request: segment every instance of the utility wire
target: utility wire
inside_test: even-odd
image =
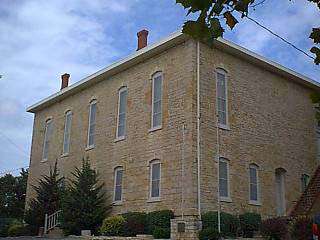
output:
[[[305,51],[296,46],[283,37],[282,37],[268,28],[263,25],[256,20],[248,16],[244,16],[248,19],[253,22],[257,25],[270,33],[292,47],[298,51],[302,53],[311,59],[315,60],[315,57],[314,57]]]
[[[4,138],[19,150],[20,152],[29,157],[29,154],[23,149],[12,140],[6,135],[2,132],[0,130],[0,135]]]

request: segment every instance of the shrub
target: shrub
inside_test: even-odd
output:
[[[261,221],[261,215],[257,213],[253,213],[247,212],[249,213],[246,213],[239,215],[240,225],[242,233],[243,233],[243,237],[250,238],[254,237],[253,236],[254,231],[258,231],[260,229]]]
[[[238,234],[237,233],[239,226],[239,221],[237,217],[227,213],[223,212],[221,212],[221,232],[222,236],[227,237],[234,237]],[[218,213],[216,212],[207,212],[202,215],[202,220],[203,228],[205,229],[209,228],[218,229]]]
[[[287,219],[279,217],[277,218],[273,218],[262,221],[261,226],[261,234],[271,240],[280,240],[286,237],[287,233],[288,233],[287,220]]]
[[[112,216],[105,219],[104,220],[101,227],[100,228],[100,232],[102,235],[109,236],[120,236],[124,235],[124,231],[125,219],[121,216]]]
[[[155,239],[170,239],[170,228],[167,228],[155,227],[152,234]]]
[[[124,232],[124,236],[135,236],[138,234],[145,234],[146,232],[147,215],[146,213],[134,212],[129,212],[127,213],[122,215],[125,220]]]
[[[290,234],[293,240],[313,240],[312,227],[313,220],[308,217],[304,216],[300,216],[300,217],[295,218],[291,221],[290,226],[290,230],[289,228]]]
[[[7,233],[8,229],[10,226],[16,219],[12,218],[0,218],[0,237],[7,237]]]
[[[28,227],[26,226],[24,226],[24,224],[18,221],[14,221],[10,226],[8,229],[8,236],[19,236],[30,235],[28,234],[29,230],[28,232]]]
[[[216,240],[220,239],[220,236],[217,230],[217,229],[210,227],[208,228],[202,229],[199,233],[199,240]]]
[[[159,211],[155,211],[148,213],[147,218],[147,230],[148,234],[153,234],[155,229],[155,228],[170,229],[170,219],[174,218],[174,213],[170,210],[163,210]]]

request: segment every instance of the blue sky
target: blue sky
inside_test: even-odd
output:
[[[66,72],[71,73],[71,83],[78,81],[86,76],[135,51],[136,47],[136,32],[144,28],[149,30],[149,42],[154,42],[181,28],[185,18],[185,11],[172,0],[56,0],[52,1],[20,0],[1,0],[0,5],[0,75],[4,75],[0,80],[0,172],[25,166],[29,164],[29,154],[31,146],[33,115],[25,112],[26,107],[59,90],[60,84],[60,75]],[[308,52],[312,44],[308,37],[312,27],[320,26],[320,11],[312,4],[304,0],[286,1],[268,0],[254,11],[251,16]],[[313,64],[311,60],[282,42],[254,24],[247,21],[241,21],[233,31],[227,31],[224,37],[279,63],[314,79],[320,81],[320,67]]]

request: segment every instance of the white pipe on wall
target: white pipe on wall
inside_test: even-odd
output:
[[[198,40],[197,43],[197,180],[198,182],[197,187],[198,187],[197,191],[198,197],[197,195],[198,205],[198,212],[199,220],[201,220],[201,182],[200,175],[201,167],[200,156],[201,158],[200,151],[200,120],[201,116],[200,111],[200,44]]]

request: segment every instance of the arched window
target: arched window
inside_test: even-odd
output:
[[[90,103],[89,112],[89,117],[88,132],[87,147],[89,148],[94,147],[95,143],[95,135],[96,117],[96,108],[97,102],[96,100],[92,100]]]
[[[275,171],[276,190],[276,195],[275,193],[276,198],[277,214],[279,216],[284,216],[286,213],[286,207],[285,188],[285,182],[286,170],[282,168],[277,168]]]
[[[227,128],[229,124],[228,121],[228,107],[227,86],[227,72],[223,69],[219,68],[215,70],[216,74],[216,91],[217,100],[216,98],[217,103],[217,107],[218,121],[219,127],[223,128]]]
[[[250,164],[249,167],[249,202],[252,204],[259,204],[260,202],[260,191],[259,176],[258,172],[259,168],[256,164]]]
[[[220,157],[219,162],[219,192],[220,200],[225,201],[230,201],[230,190],[229,171],[229,162],[226,158]]]
[[[72,117],[72,113],[71,111],[67,111],[65,114],[65,121],[64,130],[63,147],[63,154],[68,154],[70,150],[70,145],[71,127]]]
[[[44,142],[43,146],[43,150],[42,161],[47,161],[48,159],[48,155],[50,143],[51,136],[53,131],[53,121],[52,119],[48,119],[45,124]]]
[[[123,172],[123,168],[121,167],[116,167],[114,173],[114,202],[121,202],[122,200],[122,190]]]
[[[152,108],[151,125],[151,129],[154,129],[161,128],[162,124],[162,88],[163,76],[162,72],[156,72],[152,77]]]
[[[310,176],[307,174],[302,174],[301,177],[301,190],[303,193],[306,189],[308,185],[310,180]]]
[[[121,87],[118,93],[118,110],[117,127],[117,131],[116,138],[124,138],[126,133],[126,121],[127,95],[127,88],[125,87]]]
[[[161,165],[159,160],[154,160],[150,162],[150,196],[149,194],[150,199],[155,200],[153,199],[158,199],[160,198],[161,190]]]

